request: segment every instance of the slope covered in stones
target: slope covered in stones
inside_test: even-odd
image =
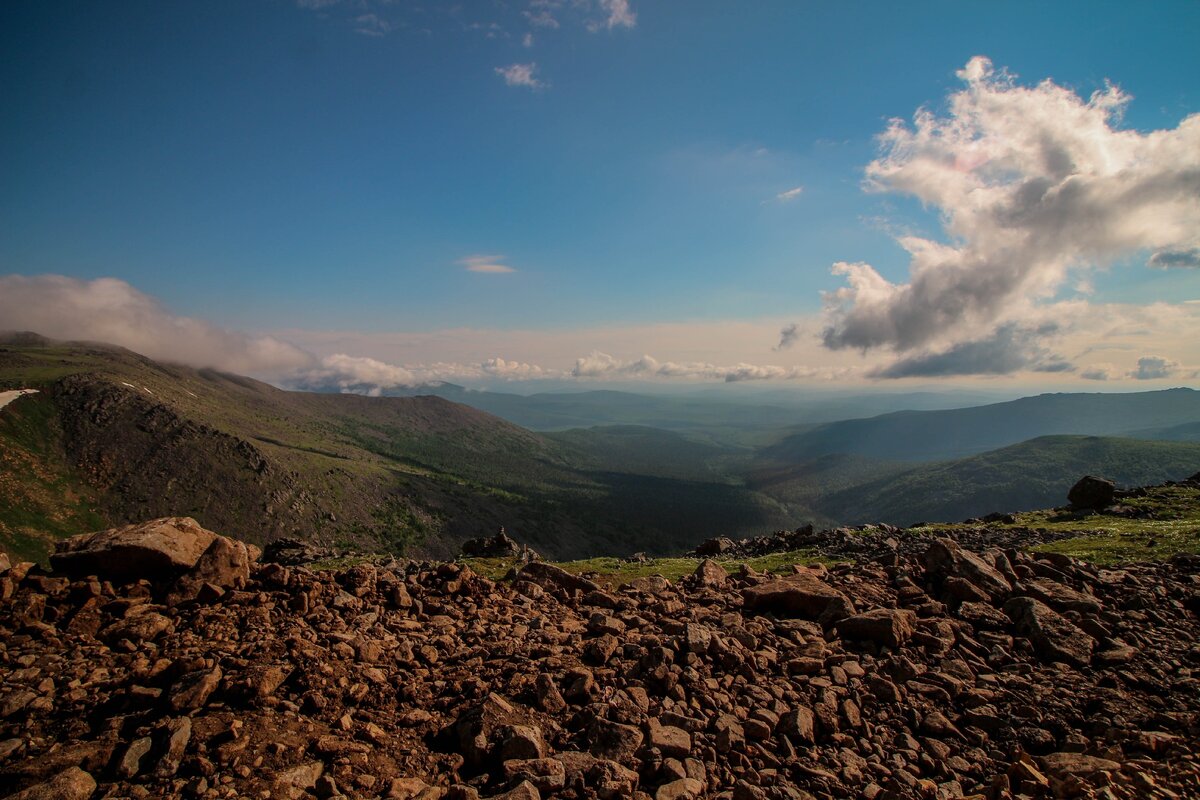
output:
[[[1200,692],[1193,672],[1200,667],[1200,560],[1184,554],[1163,562],[1100,567],[1059,554],[1030,554],[1015,534],[1002,549],[946,531],[916,547],[893,547],[867,561],[730,573],[709,560],[675,583],[651,576],[612,589],[549,564],[530,563],[504,581],[491,581],[459,563],[384,562],[335,571],[246,562],[234,542],[203,538],[147,581],[91,575],[103,562],[78,555],[98,542],[72,547],[50,575],[23,563],[0,574],[0,658],[0,783],[33,797],[717,798],[830,798],[1189,797],[1200,793]],[[108,548],[129,539],[129,531],[98,538]]]

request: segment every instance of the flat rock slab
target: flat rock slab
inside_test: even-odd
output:
[[[1005,604],[1004,611],[1012,620],[1018,632],[1029,638],[1038,654],[1043,660],[1063,662],[1081,667],[1089,664],[1095,642],[1088,634],[1041,602],[1029,597],[1017,597]]]
[[[90,774],[77,767],[70,767],[48,781],[10,796],[7,800],[86,800],[94,794],[97,784]]]
[[[804,572],[745,588],[742,593],[746,610],[832,623],[853,614],[855,609],[849,599],[841,592],[831,587],[811,572]]]
[[[924,559],[927,569],[931,575],[944,579],[955,577],[968,581],[992,597],[1003,597],[1011,591],[1012,587],[1008,579],[998,570],[977,554],[966,550],[950,539],[941,539],[934,542],[925,552]]]
[[[556,566],[542,562],[532,562],[523,566],[517,575],[517,579],[527,581],[539,585],[548,590],[561,589],[571,592],[577,590],[584,593],[601,590],[599,584]]]
[[[161,579],[191,569],[218,537],[188,517],[170,517],[72,537],[59,543],[50,558],[54,570],[75,575],[94,575],[113,580]]]
[[[911,638],[915,629],[916,615],[912,610],[879,608],[840,620],[836,625],[836,629],[843,638],[862,641],[869,641],[895,649],[900,647]]]

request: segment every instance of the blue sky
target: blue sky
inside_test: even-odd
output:
[[[910,257],[893,236],[900,229],[943,240],[939,210],[901,192],[866,193],[860,184],[890,117],[909,119],[920,106],[938,110],[964,82],[954,73],[979,54],[1029,87],[1048,78],[1086,98],[1110,79],[1131,97],[1118,126],[1140,132],[1174,128],[1200,108],[1200,3],[1057,3],[539,2],[438,4],[348,0],[73,3],[42,1],[0,5],[0,273],[119,279],[160,302],[164,309],[232,330],[274,333],[320,355],[337,344],[391,363],[498,357],[548,364],[570,358],[536,343],[537,331],[565,332],[572,345],[629,359],[654,351],[660,360],[781,362],[773,350],[780,325],[821,314],[821,294],[846,284],[829,270],[836,261],[867,262],[888,282],[908,281]],[[1200,299],[1198,269],[1145,269],[1148,251],[1135,246],[1087,277],[1089,303],[1149,303]],[[654,326],[711,326],[762,323],[762,347],[714,354],[637,337]],[[463,329],[485,332],[477,343],[459,348],[426,336],[426,349],[379,344],[391,333],[418,334]],[[519,353],[485,353],[497,331],[532,335],[506,343]],[[470,264],[503,264],[512,272],[472,272]],[[1063,281],[1054,297],[1073,297],[1075,282]],[[1189,352],[1165,359],[1188,368]]]

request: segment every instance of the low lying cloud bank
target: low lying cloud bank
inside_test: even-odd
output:
[[[896,239],[911,257],[908,283],[891,283],[869,264],[841,262],[832,268],[848,285],[825,296],[826,324],[820,338],[826,349],[888,350],[900,356],[893,364],[873,371],[876,376],[1003,374],[1029,369],[1067,370],[1071,365],[1036,342],[1063,330],[1038,333],[1037,322],[1073,272],[1101,267],[1138,253],[1150,253],[1149,265],[1164,268],[1200,267],[1200,115],[1187,116],[1176,128],[1145,133],[1115,128],[1130,97],[1112,84],[1084,99],[1049,80],[1025,88],[985,58],[976,56],[957,74],[966,87],[949,96],[945,117],[922,108],[911,124],[895,119],[881,137],[882,155],[865,169],[867,190],[908,195],[941,212],[946,242],[906,234]]]
[[[570,374],[574,378],[678,378],[718,380],[730,383],[744,381],[767,380],[816,379],[828,380],[850,376],[855,370],[851,368],[831,368],[787,367],[741,363],[730,366],[721,366],[703,362],[662,362],[647,354],[636,360],[623,361],[603,352],[596,351],[588,356],[578,359]]]
[[[921,350],[877,367],[840,365],[795,366],[754,363],[731,359],[727,362],[661,360],[650,355],[626,360],[596,349],[565,368],[500,357],[395,364],[385,358],[389,348],[373,343],[372,336],[347,333],[327,345],[332,354],[322,355],[278,337],[226,330],[204,320],[173,314],[154,298],[115,278],[84,280],[52,275],[26,276],[0,276],[0,329],[35,331],[55,339],[98,341],[122,346],[155,359],[249,375],[289,389],[380,395],[392,390],[442,382],[555,381],[793,381],[826,382],[873,378],[941,378],[969,375],[1004,375],[1021,369],[1045,373],[1072,373],[1086,380],[1160,380],[1197,378],[1193,343],[1200,340],[1200,305],[1094,306],[1080,300],[1039,307],[1027,322],[1002,324],[991,335],[938,350]],[[780,347],[802,348],[799,358],[829,357],[816,343],[815,320],[807,319],[783,329]],[[531,334],[506,341],[506,349],[535,350],[546,336]],[[442,334],[430,333],[418,352],[436,356]],[[496,332],[476,331],[470,334],[484,347],[495,347]],[[1108,360],[1075,367],[1073,362],[1088,359],[1095,351]],[[445,337],[461,343],[464,331],[451,331]],[[569,350],[550,359],[570,364]],[[726,328],[716,328],[708,337],[729,336]],[[1057,350],[1077,353],[1070,360],[1057,354]],[[1156,355],[1146,355],[1150,341]],[[353,352],[371,352],[380,359]]]
[[[0,329],[31,330],[54,339],[98,341],[121,346],[154,359],[222,369],[230,372],[272,377],[313,366],[316,359],[311,353],[275,338],[228,331],[203,320],[171,314],[156,299],[113,277],[87,281],[58,275],[0,276]]]

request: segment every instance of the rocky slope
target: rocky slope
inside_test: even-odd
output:
[[[256,553],[181,520],[167,520],[71,543],[55,561],[56,573],[0,562],[0,783],[21,798],[157,797],[622,798],[993,798],[1038,797],[1174,798],[1200,795],[1200,558],[1102,569],[1061,555],[1033,555],[1016,547],[971,550],[948,538],[890,551],[871,561],[785,570],[785,574],[728,573],[711,560],[677,583],[649,577],[615,589],[535,561],[506,582],[493,582],[461,564],[397,562],[332,571],[251,561]],[[138,547],[171,528],[169,553]]]

